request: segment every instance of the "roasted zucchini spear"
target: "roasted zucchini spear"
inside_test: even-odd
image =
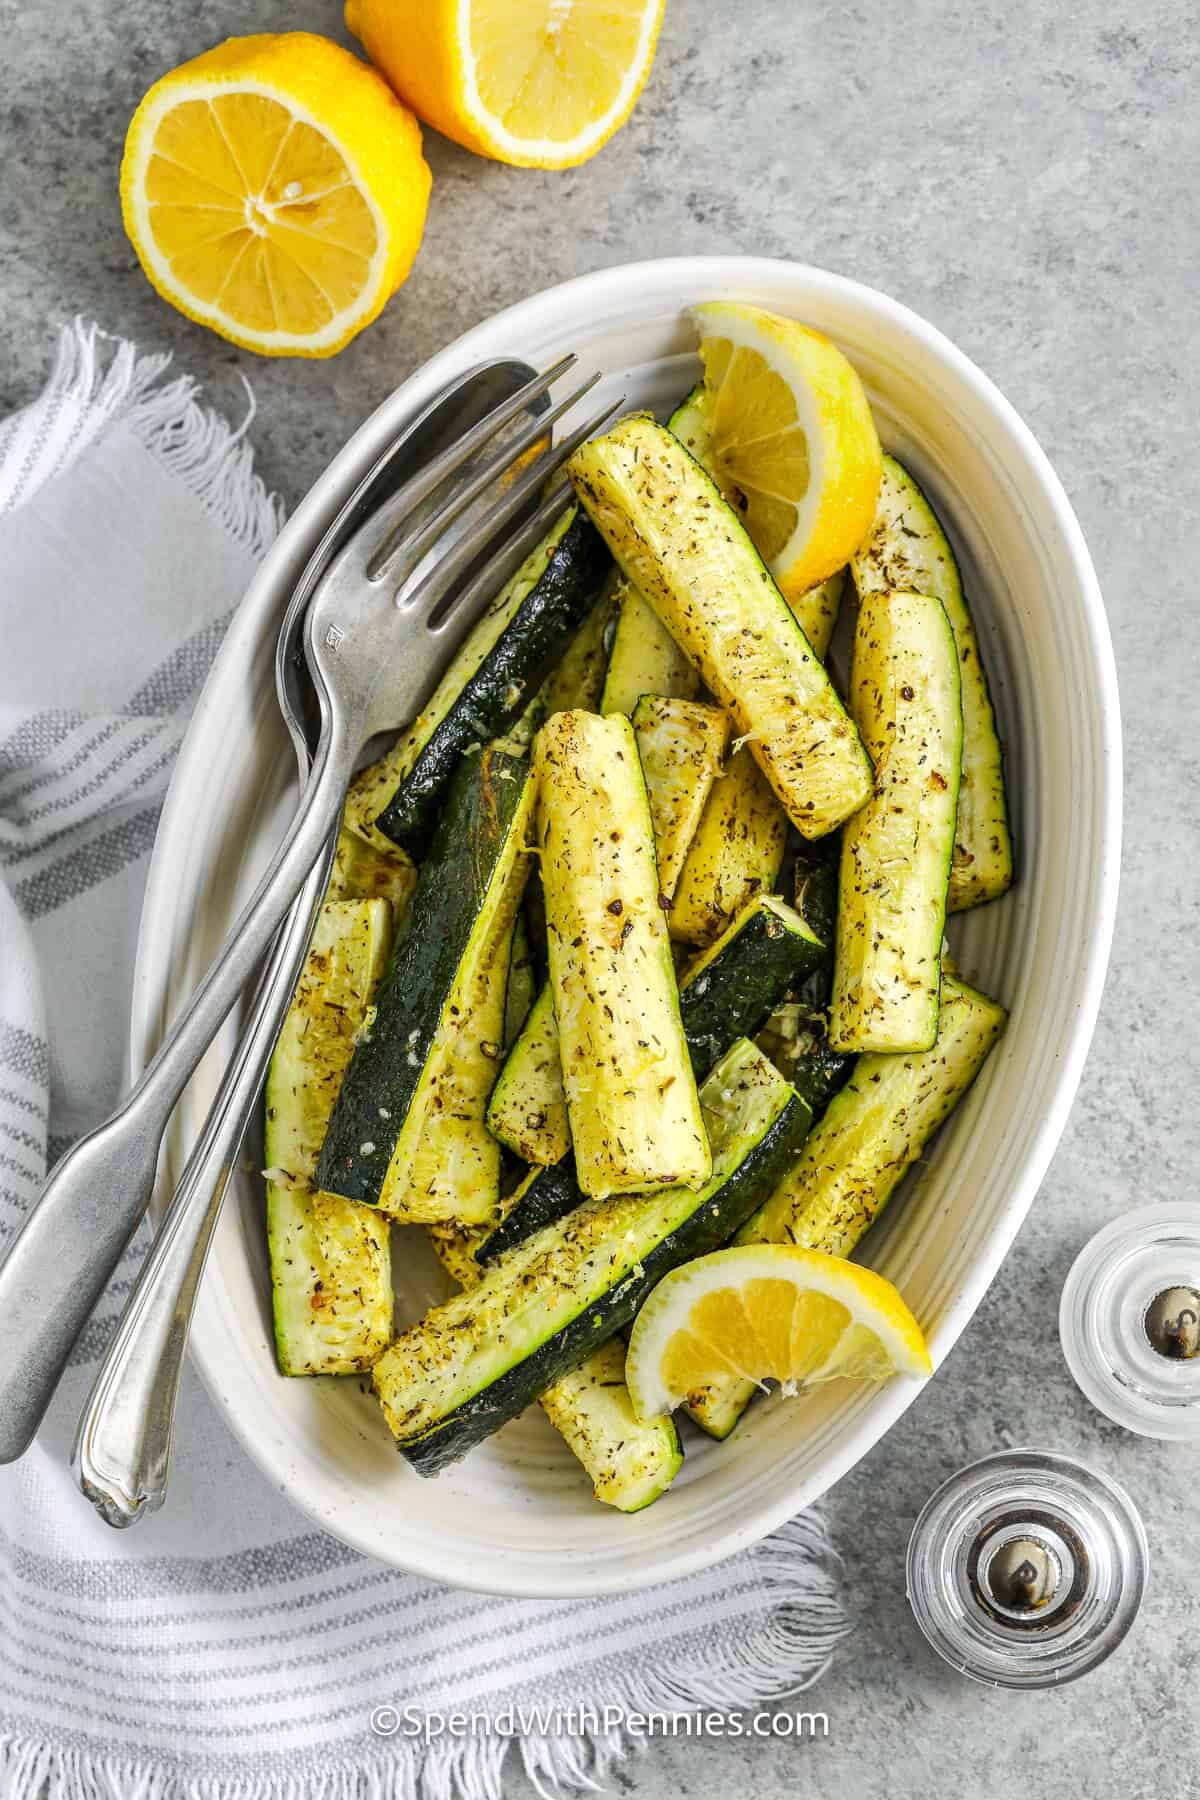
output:
[[[721,709],[693,702],[648,695],[638,701],[632,719],[650,806],[661,896],[670,901],[698,830],[714,781],[718,779],[729,734],[729,716]]]
[[[326,901],[319,915],[306,961],[272,1056],[266,1087],[264,1141],[267,1164],[267,1227],[276,1354],[284,1375],[344,1374],[368,1369],[391,1340],[393,1305],[388,1221],[374,1209],[312,1191],[314,1169],[328,1120],[386,959],[391,930],[389,902],[379,899]]]
[[[1012,884],[1013,866],[1000,744],[977,636],[952,548],[928,500],[909,471],[893,457],[885,456],[879,504],[872,532],[850,567],[859,596],[887,588],[933,595],[944,605],[954,634],[960,670],[963,737],[961,778],[948,904],[951,913],[996,898]]]
[[[540,1394],[540,1403],[551,1423],[592,1480],[594,1498],[623,1512],[640,1511],[664,1493],[682,1465],[683,1455],[676,1425],[668,1415],[640,1423],[634,1414],[624,1377],[624,1341],[618,1337],[599,1346],[576,1368],[563,1374]],[[464,1290],[476,1286],[482,1275],[473,1253],[486,1229],[436,1226],[430,1232],[436,1252],[450,1276]],[[506,1204],[518,1203],[523,1182]]]
[[[528,761],[495,746],[464,758],[452,786],[405,922],[337,1100],[319,1160],[317,1182],[327,1192],[375,1204],[401,1220],[480,1222],[494,1216],[499,1186],[499,1149],[485,1125],[486,1104],[503,1054],[504,994],[511,932],[526,872],[535,793]]]
[[[843,828],[830,1032],[832,1046],[847,1051],[893,1053],[928,1049],[937,1037],[941,950],[954,839],[962,739],[958,663],[950,625],[940,601],[921,594],[875,591],[862,596],[855,637],[851,691],[851,709],[877,769],[873,799]]]
[[[678,994],[659,889],[649,805],[633,728],[627,717],[574,711],[552,715],[535,739],[539,859],[545,898],[550,974],[566,1102],[581,1189],[594,1196],[705,1182],[711,1167],[696,1086],[679,1015]]]
[[[774,888],[783,862],[789,821],[747,747],[736,750],[711,788],[675,888],[667,923],[673,939],[696,947],[712,943],[751,898]]]
[[[677,438],[646,415],[631,415],[575,452],[567,466],[577,493],[620,564],[699,671],[715,698],[728,709],[791,819],[804,836],[819,837],[859,810],[871,792],[871,767],[858,735],[820,663],[733,510]]]

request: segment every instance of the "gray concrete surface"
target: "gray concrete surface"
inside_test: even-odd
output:
[[[1200,511],[1196,421],[1200,406],[1198,17],[1190,0],[1077,0],[1064,7],[1029,1],[671,0],[654,79],[631,123],[593,165],[558,176],[483,163],[429,134],[435,189],[427,239],[413,278],[382,319],[332,364],[258,363],[169,312],[144,281],[120,229],[115,177],[126,118],[153,76],[227,34],[299,25],[338,32],[333,0],[212,0],[202,11],[157,0],[77,0],[41,8],[0,0],[4,69],[0,82],[0,410],[22,401],[42,380],[50,324],[80,309],[148,347],[172,347],[220,406],[241,407],[240,372],[252,377],[260,410],[253,430],[263,475],[293,501],[382,392],[457,332],[536,288],[606,264],[678,251],[740,250],[799,257],[881,286],[930,317],[986,369],[1034,427],[1075,500],[1106,590],[1120,670],[1127,745],[1126,856],[1119,927],[1101,1023],[1070,1128],[1016,1249],[941,1378],[829,1501],[860,1629],[812,1701],[829,1712],[830,1738],[821,1744],[657,1744],[627,1769],[621,1791],[641,1797],[816,1794],[863,1800],[1019,1795],[1131,1800],[1194,1792],[1200,1744],[1197,1451],[1134,1441],[1094,1417],[1072,1387],[1056,1348],[1057,1292],[1076,1249],[1097,1225],[1144,1198],[1192,1199],[1200,1145],[1196,1100],[1198,907],[1196,579],[1192,536]],[[1135,1640],[1099,1674],[1063,1692],[1022,1697],[977,1691],[941,1667],[916,1636],[903,1597],[902,1553],[913,1517],[933,1485],[969,1457],[1030,1438],[1095,1457],[1129,1486],[1144,1512],[1155,1556],[1152,1591]]]

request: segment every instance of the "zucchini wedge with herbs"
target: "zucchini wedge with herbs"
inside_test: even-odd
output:
[[[843,828],[830,1030],[831,1045],[843,1051],[893,1053],[930,1049],[936,1039],[946,901],[954,845],[962,740],[958,661],[949,621],[939,600],[927,595],[877,590],[863,594],[856,628],[850,695],[852,711],[877,770],[872,801]]]
[[[883,588],[931,594],[943,604],[954,634],[960,669],[963,742],[961,779],[948,905],[952,913],[997,898],[1012,884],[1013,864],[1001,750],[991,698],[974,627],[954,553],[930,503],[912,475],[895,458],[885,455],[879,506],[870,536],[850,566],[859,597]]]
[[[574,711],[553,715],[539,731],[533,754],[538,796],[538,849],[546,909],[550,979],[567,1107],[580,1187],[595,1196],[706,1182],[712,1164],[679,1012],[678,993],[659,889],[648,798],[632,725],[626,717]]]
[[[782,865],[788,836],[788,819],[750,752],[746,747],[736,749],[712,786],[671,897],[667,926],[673,940],[702,947],[719,937],[747,901],[774,888]]]
[[[552,992],[547,982],[537,995],[505,1059],[490,1098],[487,1118],[490,1131],[508,1149],[531,1164],[554,1164],[567,1154],[571,1142]]]
[[[328,1120],[387,956],[391,927],[388,901],[372,898],[327,902],[322,906],[301,976],[272,1055],[265,1092],[267,1229],[277,1361],[283,1375],[342,1375],[368,1369],[391,1339],[393,1306],[388,1220],[372,1208],[312,1191],[313,1173]]]
[[[757,1032],[783,994],[828,960],[828,951],[791,907],[773,895],[751,900],[716,943],[692,962],[679,977],[680,1013],[692,1066],[698,1079],[704,1078],[736,1038]],[[485,1237],[478,1257],[485,1262],[573,1210],[583,1198],[575,1177],[553,1017],[547,989],[538,999],[523,1036],[514,1047],[500,1079],[509,1083],[502,1110],[519,1136],[524,1103],[524,1142],[538,1142],[547,1166],[536,1171],[499,1224]]]
[[[631,716],[643,694],[692,701],[700,690],[700,677],[649,604],[633,584],[621,576],[617,589],[617,613],[606,677],[599,703],[601,713],[618,712]]]
[[[824,661],[837,620],[845,580],[846,570],[841,570],[788,603],[817,659]],[[713,474],[710,459],[710,435],[706,415],[707,391],[702,381],[690,393],[684,403],[669,420],[668,427],[707,473]]]
[[[704,1186],[594,1199],[490,1265],[476,1286],[449,1300],[401,1335],[373,1368],[373,1383],[389,1425],[407,1459],[421,1474],[432,1475],[457,1460],[583,1361],[631,1320],[645,1296],[669,1269],[722,1243],[776,1184],[797,1153],[810,1122],[809,1110],[751,1043],[739,1039],[704,1084],[705,1126],[713,1147],[713,1171]]]
[[[567,467],[579,499],[606,540],[615,558],[699,671],[715,698],[728,709],[792,821],[805,837],[820,837],[857,811],[871,795],[871,773],[867,755],[827,675],[732,508],[677,437],[646,415],[630,415],[574,452]]]
[[[344,828],[339,832],[334,863],[325,897],[326,901],[378,898],[388,901],[392,908],[393,925],[398,923],[405,913],[416,885],[417,871],[410,859],[394,845],[384,850],[360,837],[353,831]]]
[[[578,1367],[564,1374],[540,1395],[540,1404],[552,1424],[592,1481],[594,1499],[624,1512],[640,1511],[667,1490],[682,1464],[683,1454],[676,1425],[668,1415],[640,1423],[634,1414],[624,1377],[625,1343],[617,1337],[594,1349]],[[434,1247],[448,1274],[464,1289],[475,1287],[482,1275],[473,1253],[483,1234],[483,1228],[433,1227],[429,1228]],[[518,1188],[507,1204],[514,1204],[522,1189]]]
[[[383,759],[355,778],[348,803],[349,824],[376,843],[391,841],[419,859],[433,833],[448,786],[464,753],[506,733],[518,723],[596,602],[612,562],[602,542],[579,508],[569,508],[495,599],[451,663],[421,714]]]
[[[722,708],[648,694],[639,700],[631,716],[650,805],[660,893],[667,901],[672,897],[715,780],[719,777],[729,734],[729,718]]]
[[[510,937],[528,865],[527,840],[533,817],[534,786],[528,761],[497,745],[464,757],[451,787],[407,916],[335,1105],[318,1163],[317,1182],[323,1191],[380,1206],[397,1219],[425,1222],[446,1218],[478,1223],[495,1215],[499,1151],[485,1125],[486,1101],[502,1056],[504,1000]]]
[[[908,1055],[868,1055],[857,1058],[849,1080],[833,1098],[793,1164],[767,1202],[738,1230],[736,1242],[784,1242],[845,1257],[852,1251],[886,1205],[904,1175],[969,1088],[1003,1030],[1007,1014],[997,1003],[945,974],[938,1041],[932,1049]],[[688,1414],[710,1435],[722,1439],[732,1430],[756,1390],[754,1384],[731,1377],[714,1383],[688,1401]]]

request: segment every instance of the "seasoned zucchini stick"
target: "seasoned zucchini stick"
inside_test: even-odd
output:
[[[741,1223],[794,1158],[810,1119],[809,1110],[753,1046],[740,1039],[704,1083],[705,1124],[713,1145],[713,1172],[704,1186],[594,1199],[489,1266],[476,1286],[436,1308],[400,1336],[374,1368],[373,1383],[390,1426],[408,1460],[423,1474],[435,1474],[505,1423],[629,1322],[651,1287],[676,1264],[711,1249]]]
[[[904,1175],[969,1088],[1005,1026],[1006,1013],[997,1003],[945,974],[939,1037],[934,1049],[905,1056],[868,1055],[858,1058],[848,1083],[837,1093],[809,1136],[797,1161],[767,1202],[737,1233],[737,1242],[782,1242],[847,1257],[886,1205]],[[687,1412],[710,1435],[722,1439],[733,1429],[756,1389],[750,1383],[729,1377],[690,1399]]]
[[[502,1055],[505,957],[527,867],[535,790],[527,761],[495,746],[462,759],[414,895],[405,929],[392,954],[367,1027],[361,1034],[331,1118],[317,1169],[318,1184],[327,1192],[380,1205],[396,1218],[427,1223],[441,1218],[478,1223],[493,1216],[498,1180],[497,1150],[485,1125],[486,1102]]]
[[[410,859],[394,845],[384,850],[344,827],[339,833],[332,872],[325,896],[326,900],[382,898],[391,904],[393,924],[397,924],[406,911],[416,884],[417,871]]]
[[[505,733],[519,721],[595,603],[611,563],[602,542],[578,508],[569,508],[497,597],[455,657],[421,714],[382,760],[363,772],[353,783],[347,809],[350,826],[377,844],[391,841],[420,858],[433,832],[450,782],[463,753]]]
[[[931,506],[911,474],[893,457],[885,456],[879,505],[872,533],[850,567],[859,596],[881,589],[909,590],[932,595],[942,602],[953,628],[960,669],[963,732],[962,765],[954,854],[949,891],[949,911],[959,911],[998,897],[1012,884],[1013,868],[1001,752],[990,695],[973,623],[954,553]]]
[[[736,750],[713,785],[679,875],[668,917],[669,934],[677,941],[700,947],[714,941],[750,898],[773,889],[783,861],[788,831],[788,819],[750,752],[745,746]]]
[[[682,1465],[683,1455],[676,1425],[668,1415],[641,1424],[634,1414],[624,1377],[625,1344],[619,1336],[593,1350],[578,1368],[563,1374],[540,1395],[540,1405],[592,1482],[594,1499],[624,1512],[640,1511],[664,1493]],[[431,1227],[434,1248],[450,1276],[464,1289],[476,1286],[482,1273],[472,1254],[486,1228],[457,1228]]]
[[[824,663],[837,622],[847,571],[841,570],[788,602],[805,636],[817,657]]]
[[[837,620],[846,572],[842,570],[792,600],[788,599],[789,605],[816,656],[824,661]],[[699,383],[669,421],[669,428],[710,476],[714,474],[710,460],[710,435],[706,416],[707,392],[703,383]]]
[[[720,772],[729,734],[729,717],[721,708],[648,694],[640,699],[631,717],[649,800],[657,862],[660,894],[668,901],[672,896],[715,780]]]
[[[391,1339],[393,1304],[388,1221],[373,1208],[312,1192],[312,1178],[328,1119],[386,959],[390,934],[390,909],[386,899],[325,902],[320,912],[303,970],[272,1056],[265,1093],[267,1227],[277,1361],[284,1375],[344,1374],[368,1369]]]
[[[545,897],[550,975],[568,1114],[581,1189],[594,1196],[705,1182],[711,1166],[696,1086],[680,1020],[677,988],[659,890],[649,806],[632,724],[623,716],[571,711],[551,716],[535,740],[540,866]]]
[[[619,576],[617,590],[617,614],[605,681],[599,704],[601,713],[619,712],[632,716],[640,697],[647,694],[690,701],[699,692],[700,678],[650,605],[627,579]]]
[[[719,702],[727,707],[791,819],[804,836],[819,837],[849,817],[870,797],[871,773],[866,753],[827,676],[734,511],[676,437],[645,415],[631,415],[575,452],[567,466],[577,493],[627,576],[635,582]]]
[[[773,1006],[794,982],[801,982],[828,959],[828,951],[793,910],[776,896],[764,896],[750,902],[719,941],[692,962],[680,977],[680,1010],[688,1051],[697,1079],[704,1078],[735,1038],[758,1030]],[[528,1036],[523,1060],[515,1047],[503,1073],[511,1079],[510,1106],[517,1115],[516,1094],[525,1095],[529,1127],[538,1127],[542,1141],[553,1146],[557,1154],[525,1184],[521,1196],[486,1239],[478,1255],[487,1261],[549,1223],[566,1215],[583,1200],[575,1178],[555,1035],[534,1030]]]
[[[487,1117],[489,1128],[498,1141],[530,1164],[553,1164],[566,1155],[571,1142],[552,992],[547,982],[538,994],[504,1062],[490,1097]]]
[[[832,1046],[845,1051],[895,1053],[928,1049],[936,1041],[942,945],[955,826],[962,738],[958,665],[953,635],[942,604],[931,596],[876,590],[862,596],[855,636],[851,690],[852,712],[877,769],[873,800],[843,828],[830,1034]]]

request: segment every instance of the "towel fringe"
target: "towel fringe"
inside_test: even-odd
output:
[[[515,1751],[533,1788],[547,1800],[600,1791],[610,1785],[616,1766],[647,1737],[618,1723],[606,1732],[588,1730],[572,1736],[537,1728],[513,1737],[487,1732],[466,1736],[443,1736],[426,1745],[416,1739],[367,1740],[355,1763],[317,1777],[274,1771],[248,1776],[190,1773],[115,1754],[30,1743],[17,1737],[0,1738],[0,1800],[503,1800],[505,1761]],[[617,1670],[600,1674],[577,1704],[604,1718],[606,1710],[655,1716],[657,1737],[667,1729],[657,1721],[693,1719],[698,1713],[748,1711],[802,1691],[822,1676],[837,1646],[851,1629],[840,1596],[841,1562],[818,1515],[798,1516],[748,1553],[774,1602],[759,1628],[739,1647],[736,1661],[704,1644],[705,1626],[699,1626],[693,1656],[679,1669]],[[550,1703],[521,1702],[528,1717],[548,1719]]]
[[[0,459],[8,465],[0,473],[0,511],[27,500],[44,482],[66,471],[97,438],[116,424],[126,424],[161,463],[185,485],[238,543],[259,559],[284,523],[283,503],[254,471],[252,449],[245,438],[256,411],[252,390],[243,376],[248,405],[242,422],[236,428],[200,400],[198,384],[187,375],[164,380],[172,360],[170,353],[139,354],[133,345],[78,317],[61,328],[52,373],[39,399],[4,423],[4,446],[17,445],[17,453]]]

